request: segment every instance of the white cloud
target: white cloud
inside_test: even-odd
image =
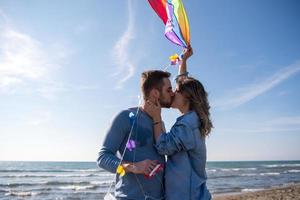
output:
[[[0,92],[10,92],[18,87],[23,83],[37,82],[42,81],[44,82],[50,79],[50,73],[55,69],[60,67],[60,64],[54,59],[50,59],[51,54],[47,49],[43,47],[43,44],[29,35],[18,31],[14,29],[8,25],[4,25],[6,26],[1,27],[0,34]],[[60,58],[59,54],[57,57]]]
[[[44,124],[50,122],[52,118],[52,113],[50,111],[44,110],[39,110],[37,111],[31,112],[29,116],[26,116],[25,120],[24,118],[25,123],[32,126],[36,126]]]
[[[4,77],[1,79],[0,86],[0,90],[3,89],[3,90],[7,89],[10,85],[13,85],[21,83],[22,81],[21,79],[13,77]]]
[[[0,26],[1,24],[5,24],[9,23],[9,19],[5,13],[0,9]]]
[[[300,61],[298,61],[293,64],[283,68],[271,76],[260,82],[254,83],[253,84],[236,89],[224,98],[222,98],[216,102],[212,103],[215,107],[223,109],[229,109],[237,107],[246,103],[263,94],[279,84],[293,75],[298,73],[300,70]]]
[[[283,117],[280,117],[275,119],[269,120],[263,123],[269,126],[277,127],[277,126],[294,127],[295,127],[295,126],[300,128],[300,116],[287,116]]]
[[[115,78],[118,78],[116,89],[121,89],[126,81],[133,76],[135,71],[135,67],[132,61],[129,56],[129,46],[130,42],[134,37],[134,15],[132,7],[132,0],[128,1],[128,23],[127,28],[125,31],[119,39],[114,46],[113,50],[114,60],[115,58],[115,63],[117,66],[116,72],[114,75]]]
[[[48,61],[44,51],[41,48],[39,42],[27,35],[10,29],[4,29],[0,34],[0,82],[3,82],[3,79],[11,78],[28,79],[39,79],[47,74],[49,65],[47,61]]]
[[[91,89],[91,86],[70,86],[58,80],[55,80],[54,73],[56,70],[61,68],[67,62],[67,58],[74,52],[61,42],[56,41],[52,41],[51,45],[43,43],[30,35],[20,31],[15,28],[9,18],[4,12],[0,10],[0,94],[9,94],[20,93],[29,94],[36,93],[48,99],[52,99],[56,98],[58,92],[69,90],[78,90]]]
[[[79,91],[98,90],[100,89],[99,86],[87,85],[72,85],[64,83],[54,82],[47,82],[41,87],[37,89],[37,91],[40,95],[49,100],[54,100],[58,98],[57,94],[60,93],[74,92]]]
[[[266,126],[268,127],[262,126],[258,126],[260,127],[248,128],[230,128],[218,129],[214,130],[214,132],[221,133],[239,133],[237,134],[244,133],[269,133],[284,132],[282,133],[290,132],[294,132],[299,133],[300,129],[300,127],[283,127],[277,128]]]

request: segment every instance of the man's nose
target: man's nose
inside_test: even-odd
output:
[[[172,91],[171,93],[171,97],[175,96],[175,92]]]

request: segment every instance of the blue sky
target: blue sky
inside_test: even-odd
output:
[[[121,110],[138,104],[139,88],[139,78],[142,71],[150,69],[164,69],[171,54],[181,52],[180,48],[170,43],[163,35],[164,29],[163,24],[151,9],[147,1],[133,0],[112,1],[105,3],[101,1],[30,1],[0,0],[0,160],[29,160],[94,161],[112,117]],[[298,0],[279,1],[263,0],[244,1],[232,0],[230,1],[184,1],[191,27],[191,43],[195,53],[188,63],[190,73],[204,84],[208,92],[211,105],[211,113],[215,128],[207,140],[208,160],[279,160],[300,159],[300,37],[299,14],[300,4]],[[163,115],[167,128],[171,127],[179,113],[175,110],[164,110]],[[168,68],[175,76],[177,68]]]

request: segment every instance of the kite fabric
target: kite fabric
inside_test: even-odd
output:
[[[183,5],[182,0],[148,0],[149,3],[153,9],[161,19],[165,25],[165,36],[172,42],[176,44],[185,48],[189,45],[190,45],[190,31],[188,19]]]

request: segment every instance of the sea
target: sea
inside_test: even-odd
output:
[[[115,175],[98,168],[95,162],[38,162],[0,161],[0,200],[10,200],[25,199],[35,200],[39,199],[43,200],[54,199],[60,200],[67,199],[73,200],[78,199],[94,199],[101,200],[107,192],[113,190],[114,186],[113,182]],[[208,162],[206,171],[208,176],[207,185],[211,193],[215,194],[224,193],[229,193],[253,191],[280,186],[283,186],[291,184],[300,183],[300,161],[244,161],[242,162]]]

